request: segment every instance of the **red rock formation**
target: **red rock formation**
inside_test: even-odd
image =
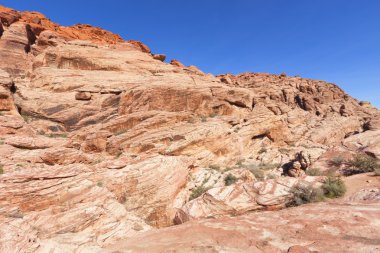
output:
[[[360,102],[349,96],[337,86],[326,82],[282,75],[246,73],[234,76],[229,74],[217,77],[204,73],[195,66],[186,67],[174,60],[167,64],[164,55],[151,54],[150,48],[140,42],[122,39],[113,33],[87,25],[61,27],[37,12],[20,12],[0,6],[0,232],[0,252],[92,252],[114,247],[124,250],[157,252],[168,249],[187,251],[225,251],[270,252],[307,250],[295,245],[306,245],[309,250],[344,252],[347,246],[353,252],[364,245],[368,252],[376,250],[373,230],[361,228],[378,226],[377,222],[368,226],[378,213],[378,177],[369,184],[361,181],[358,195],[346,199],[342,206],[324,203],[271,213],[246,214],[252,211],[279,210],[293,200],[292,188],[300,183],[320,187],[324,178],[305,176],[303,171],[318,165],[329,170],[327,160],[338,153],[348,157],[357,152],[365,152],[373,157],[380,158],[380,112],[368,103]],[[350,204],[362,199],[371,199],[371,204],[363,207]],[[178,227],[161,230],[154,229],[189,222]],[[351,233],[354,229],[360,229],[361,237]],[[299,178],[284,177],[288,171]],[[337,230],[345,232],[348,237],[337,235]],[[363,218],[348,221],[354,214]],[[306,214],[312,214],[320,220],[314,220]],[[327,224],[329,215],[334,225]],[[344,240],[344,245],[332,243]],[[219,217],[214,221],[204,218]],[[225,216],[240,216],[232,219]]]

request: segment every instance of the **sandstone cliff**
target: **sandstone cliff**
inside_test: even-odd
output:
[[[355,252],[365,244],[367,252],[377,252],[379,243],[376,233],[379,229],[379,194],[363,205],[345,200],[340,204],[322,203],[279,212],[246,214],[253,211],[277,210],[285,207],[292,195],[290,190],[295,184],[306,183],[319,186],[324,178],[304,175],[305,168],[329,169],[328,159],[336,155],[349,156],[362,151],[373,157],[380,159],[380,112],[368,103],[358,101],[348,95],[337,86],[326,82],[282,75],[251,73],[215,76],[204,73],[194,66],[185,66],[175,59],[166,64],[164,55],[152,54],[148,46],[136,41],[125,41],[120,36],[88,25],[60,26],[37,12],[20,12],[0,6],[0,148],[2,173],[0,177],[0,252],[99,252],[103,250],[124,249],[128,252],[163,252],[169,247],[181,252],[278,252],[299,244],[324,252],[332,247],[338,252]],[[320,238],[313,237],[315,229],[322,224]],[[173,228],[156,229],[181,223],[186,224]],[[231,186],[225,182],[227,176],[235,180]],[[348,231],[356,227],[360,236]],[[200,233],[192,238],[189,229]],[[346,240],[340,245],[334,244],[334,240]],[[375,177],[375,192],[380,184]],[[214,222],[203,218],[219,218]],[[330,215],[333,221],[327,225]],[[373,230],[362,227],[372,226]]]

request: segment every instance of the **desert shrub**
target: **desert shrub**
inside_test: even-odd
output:
[[[258,165],[258,169],[265,170],[270,170],[275,169],[281,166],[279,165],[281,164],[275,163],[261,163]]]
[[[22,219],[24,217],[23,213],[17,210],[18,211],[15,211],[9,214],[9,217],[13,218]]]
[[[231,167],[226,167],[223,171],[223,172],[227,172],[231,170],[233,170],[233,168]]]
[[[187,121],[188,123],[193,124],[196,122],[194,118],[189,118]]]
[[[256,179],[261,180],[265,179],[265,171],[271,170],[279,167],[280,165],[281,164],[273,163],[261,163],[257,165],[255,164],[251,164],[244,166],[247,169],[254,175]]]
[[[191,200],[195,199],[199,197],[204,193],[210,189],[210,188],[203,186],[205,185],[201,185],[193,189],[189,200]]]
[[[219,171],[220,170],[220,166],[216,165],[210,165],[209,168],[213,170]]]
[[[346,162],[347,165],[349,169],[346,174],[355,174],[368,172],[372,172],[380,168],[380,166],[375,158],[369,156],[365,154],[357,154],[351,159]]]
[[[103,182],[99,181],[97,183],[98,188],[99,187],[103,187]]]
[[[31,121],[31,120],[30,116],[26,115],[21,115],[24,120],[26,123],[30,123]]]
[[[117,136],[127,132],[129,130],[127,129],[119,129],[119,130],[115,132],[116,137]]]
[[[261,148],[258,152],[258,154],[266,153],[267,151],[267,149],[265,148]]]
[[[335,157],[331,159],[330,159],[328,163],[330,166],[339,167],[343,164],[345,160],[341,157]]]
[[[238,160],[238,162],[236,164],[237,167],[242,167],[243,165],[244,160],[242,159]]]
[[[120,150],[115,154],[115,158],[120,158],[122,156],[123,152]]]
[[[322,176],[324,175],[324,171],[323,173],[320,169],[316,168],[310,168],[305,171],[307,175],[312,176]]]
[[[275,179],[278,177],[274,174],[270,174],[266,176],[266,179]]]
[[[296,206],[308,203],[324,201],[327,198],[336,198],[340,197],[344,195],[346,191],[346,187],[344,183],[339,177],[328,176],[321,188],[316,188],[309,185],[303,185],[299,184],[291,188],[290,192],[293,196],[292,200],[286,205],[290,206]]]
[[[38,130],[37,133],[39,135],[45,135],[45,131],[41,129],[42,130]]]
[[[65,133],[58,134],[54,133],[49,133],[51,134],[47,135],[47,137],[54,138],[67,138],[67,134]]]
[[[3,166],[4,165],[0,164],[0,174],[3,174],[4,172]]]
[[[308,203],[323,201],[324,199],[324,192],[323,190],[319,188],[315,188],[310,185],[297,185],[293,187],[292,187],[290,191],[293,195],[293,197],[292,201],[288,203],[288,206],[297,206]]]
[[[292,151],[290,150],[292,149],[283,148],[279,148],[279,152],[282,153],[286,154]]]
[[[207,118],[205,116],[201,116],[201,122],[207,122]]]
[[[207,183],[209,180],[211,176],[212,175],[208,176],[206,179],[205,177],[202,183],[203,185]]]
[[[326,179],[322,186],[322,190],[323,190],[325,196],[329,198],[335,198],[340,197],[344,195],[346,191],[346,187],[344,181],[337,177],[331,177],[331,176]]]
[[[263,180],[265,178],[265,174],[264,171],[261,170],[256,168],[252,168],[248,170],[254,175],[257,180]]]
[[[228,174],[224,179],[225,185],[228,186],[234,184],[237,180],[238,182],[238,178],[235,176],[231,174]]]

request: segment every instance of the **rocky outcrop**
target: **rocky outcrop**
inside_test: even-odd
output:
[[[380,112],[368,103],[358,102],[332,83],[289,76],[251,73],[216,76],[204,73],[195,66],[187,67],[175,60],[165,64],[165,55],[151,54],[150,48],[138,41],[125,41],[117,35],[89,25],[59,26],[37,12],[22,12],[0,7],[0,185],[0,242],[0,252],[96,252],[108,247],[118,247],[122,250],[158,252],[170,248],[180,251],[224,251],[271,252],[301,250],[300,245],[312,250],[333,249],[342,252],[347,245],[354,252],[361,245],[370,251],[375,248],[373,231],[363,229],[378,212],[376,182],[351,199],[341,205],[321,204],[269,213],[247,214],[253,212],[283,209],[292,198],[291,187],[300,183],[319,187],[323,179],[304,175],[304,171],[320,164],[328,167],[327,161],[339,153],[350,157],[358,150],[379,159]],[[313,244],[315,231],[322,229],[316,236],[334,235],[329,239]],[[347,223],[348,215],[355,213],[364,218]],[[370,239],[366,240],[349,232],[356,228]],[[365,207],[346,204],[371,199]],[[337,227],[324,227],[330,215]],[[188,227],[200,233],[195,237],[189,236]],[[332,240],[346,241],[345,246],[332,244]],[[346,233],[348,237],[336,235],[338,230]],[[182,223],[186,223],[173,228],[162,228]],[[157,244],[158,237],[165,239]],[[284,233],[287,227],[291,235]]]
[[[158,231],[151,231],[137,235],[128,240],[121,241],[108,248],[107,252],[160,252],[168,250],[190,252],[335,252],[377,252],[379,241],[377,232],[380,228],[376,221],[379,211],[379,204],[362,204],[334,203],[323,203],[310,205],[273,212],[254,213],[238,217],[228,217],[191,222]]]

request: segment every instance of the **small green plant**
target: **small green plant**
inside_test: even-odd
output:
[[[30,116],[26,115],[22,115],[22,117],[26,123],[30,123],[31,119]]]
[[[232,185],[233,184],[237,182],[238,180],[239,179],[235,176],[229,173],[224,179],[225,185],[226,186]]]
[[[223,172],[227,172],[231,170],[233,170],[233,168],[231,167],[226,167],[223,171]]]
[[[103,182],[99,181],[97,183],[98,188],[99,187],[103,187]]]
[[[280,164],[276,163],[261,163],[258,165],[258,169],[265,170],[272,170],[277,168],[280,167]]]
[[[123,153],[122,149],[121,151],[120,149],[115,155],[115,157],[116,159],[121,157],[121,156]]]
[[[292,149],[283,148],[279,148],[279,152],[284,154],[288,154],[291,150]]]
[[[43,130],[38,130],[37,133],[39,135],[45,135],[45,131]]]
[[[340,197],[344,195],[346,191],[346,187],[343,180],[342,180],[338,177],[328,177],[325,181],[322,186],[322,190],[323,190],[325,196],[329,198],[335,198]]]
[[[22,212],[18,211],[15,211],[11,213],[10,212],[9,217],[18,219],[22,219],[24,216]]]
[[[368,172],[372,172],[379,168],[380,168],[380,166],[375,158],[369,156],[365,154],[357,154],[351,159],[346,162],[347,165],[349,169],[346,174],[355,174]]]
[[[319,168],[310,168],[305,171],[307,175],[312,176],[322,176],[324,175],[324,171],[323,173]]]
[[[345,158],[339,157],[335,157],[331,159],[330,159],[328,163],[330,166],[339,167],[343,164],[345,160],[343,159]]]
[[[4,165],[0,164],[0,174],[3,174],[4,172],[3,166]]]
[[[212,175],[208,176],[206,179],[205,177],[202,183],[202,185],[205,185],[209,180],[211,176]]]
[[[266,153],[267,151],[267,149],[265,148],[261,148],[258,152],[258,154]]]
[[[100,158],[94,161],[92,161],[92,163],[93,165],[101,163],[101,162],[104,160]]]
[[[51,134],[47,135],[47,137],[54,138],[67,138],[67,134],[65,133],[58,134],[54,133],[49,133]]]
[[[202,186],[199,186],[193,189],[189,200],[191,200],[195,199],[199,197],[204,193],[210,189],[210,188],[204,186],[204,185],[200,185]]]
[[[248,170],[254,175],[257,180],[263,180],[265,179],[265,175],[264,171],[261,170],[256,168],[252,168]]]
[[[238,167],[242,167],[243,165],[244,159],[241,159],[237,161],[236,166]]]
[[[3,145],[4,144],[4,140],[2,139],[0,139],[0,145]]]
[[[125,129],[119,129],[119,130],[115,132],[116,137],[117,136],[127,132],[129,130]]]
[[[278,177],[274,174],[271,174],[267,175],[266,179],[275,179]]]
[[[195,119],[193,118],[191,118],[187,120],[188,123],[193,124],[195,123]]]
[[[209,168],[213,170],[219,171],[220,170],[220,166],[216,165],[209,165]]]

